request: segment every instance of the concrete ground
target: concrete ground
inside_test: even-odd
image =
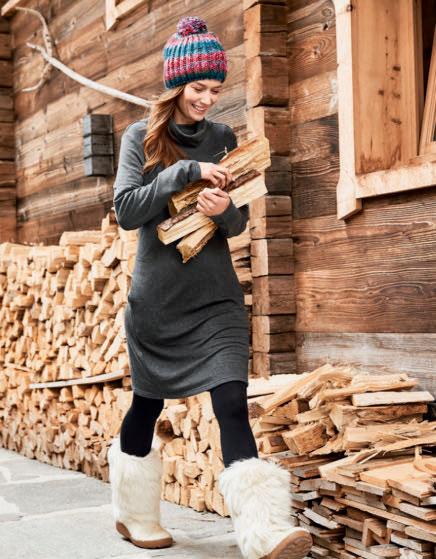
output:
[[[62,469],[33,460],[0,447],[0,559],[141,559],[159,557],[186,559],[240,559],[241,555],[236,544],[230,518],[223,518],[216,514],[197,512],[189,508],[161,501],[161,511],[162,525],[169,530],[176,542],[172,547],[158,550],[143,550],[133,545],[116,532],[112,516],[109,484],[81,473]]]

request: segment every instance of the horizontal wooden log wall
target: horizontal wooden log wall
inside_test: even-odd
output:
[[[291,144],[293,223],[297,317],[297,355],[298,371],[311,370],[327,360],[336,363],[351,364],[373,372],[406,372],[421,379],[423,385],[434,391],[436,387],[435,367],[436,359],[436,187],[380,197],[365,199],[363,211],[345,221],[336,219],[336,186],[339,176],[336,70],[336,41],[334,8],[331,0],[288,0],[288,30],[289,107],[291,130]]]
[[[86,177],[84,173],[82,119],[86,113],[113,114],[116,163],[118,159],[121,134],[128,124],[145,116],[143,108],[102,94],[80,85],[54,68],[48,82],[38,91],[25,93],[18,90],[36,84],[41,74],[44,59],[26,46],[26,41],[42,44],[40,23],[37,18],[23,12],[16,12],[10,19],[14,48],[14,72],[16,108],[16,147],[18,188],[18,242],[37,241],[55,245],[64,230],[83,230],[97,227],[112,205],[114,176]],[[26,6],[36,9],[45,17],[56,45],[56,56],[66,65],[86,77],[143,98],[149,99],[163,90],[162,73],[163,66],[162,51],[165,41],[175,31],[178,18],[187,14],[188,6],[181,0],[157,0],[143,5],[119,21],[116,28],[106,31],[104,18],[105,2],[85,0],[50,2],[27,2]],[[225,91],[216,107],[208,114],[208,118],[230,124],[239,136],[246,127],[245,100],[242,3],[225,0],[221,2],[194,0],[189,3],[189,13],[200,14],[222,41],[228,53],[230,65]]]
[[[250,203],[250,220],[253,306],[252,329],[253,369],[263,376],[295,372],[295,295],[294,291],[291,192],[291,176],[289,162],[288,64],[286,54],[286,35],[287,9],[285,0],[244,0],[244,21],[246,53],[247,115],[248,129],[254,132],[263,132],[270,142],[271,165],[266,171],[264,180],[269,194]]]
[[[14,122],[13,83],[13,69],[10,27],[9,22],[5,17],[0,17],[0,242],[15,241],[17,233],[16,212],[16,190],[14,152]]]

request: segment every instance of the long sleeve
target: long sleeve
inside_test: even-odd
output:
[[[229,206],[220,214],[209,216],[219,228],[220,232],[227,238],[239,235],[245,230],[247,222],[249,218],[249,206],[246,204],[238,208],[233,202],[231,198],[230,200]],[[237,140],[236,136],[231,128],[227,127],[226,145],[229,151],[231,151],[237,147]]]
[[[172,165],[160,171],[155,178],[145,185],[143,183],[143,168],[144,162],[143,142],[144,133],[133,123],[127,127],[122,136],[121,141],[118,167],[114,185],[114,205],[116,217],[119,224],[124,230],[132,230],[138,228],[157,215],[168,203],[169,199],[173,193],[181,190],[189,183],[201,179],[201,169],[198,161],[185,159],[178,161]]]

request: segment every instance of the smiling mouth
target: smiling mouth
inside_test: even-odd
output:
[[[192,103],[193,108],[198,112],[203,113],[206,111],[206,108],[200,108],[193,104]]]

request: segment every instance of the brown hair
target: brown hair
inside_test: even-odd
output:
[[[148,118],[147,132],[143,141],[145,163],[143,167],[144,172],[160,163],[166,168],[180,159],[186,158],[186,155],[169,134],[168,129],[168,124],[175,111],[177,98],[183,93],[186,84],[166,90],[159,96],[157,100],[153,101]]]

